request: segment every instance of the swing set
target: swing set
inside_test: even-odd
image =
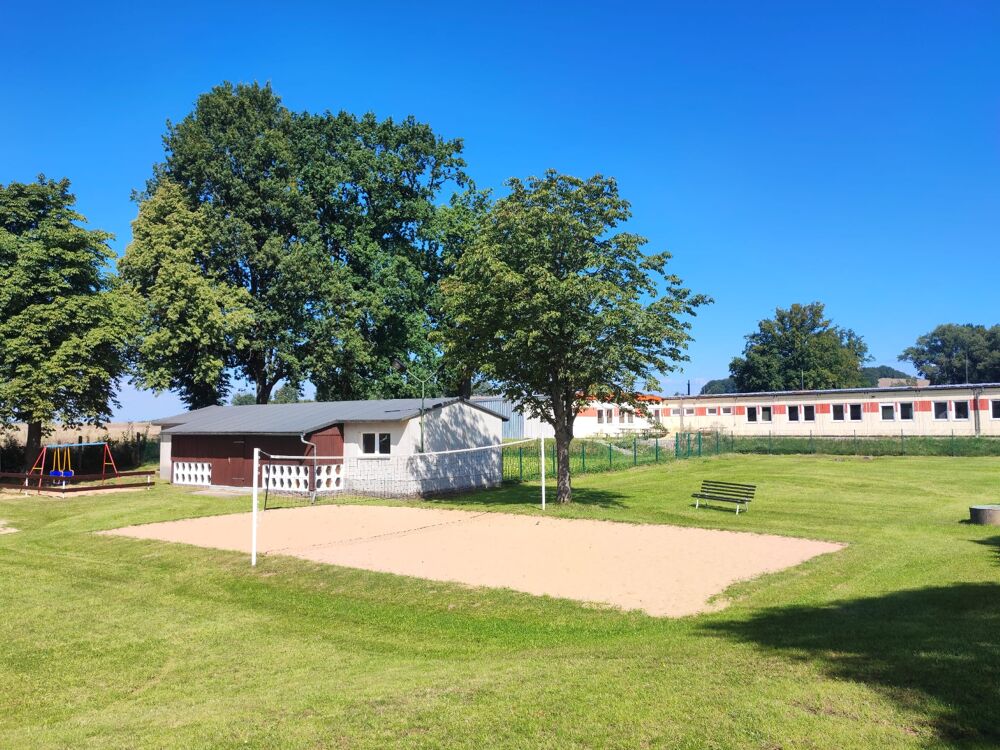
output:
[[[48,454],[52,456],[51,469],[46,476],[63,479],[62,486],[66,486],[66,479],[73,477],[71,449],[92,446],[103,446],[102,457],[102,468],[100,477],[102,481],[106,480],[108,467],[110,467],[116,479],[120,476],[109,446],[106,442],[89,442],[45,445],[42,449],[34,464],[27,474],[39,473],[39,488],[46,474],[45,469]]]
[[[117,467],[108,442],[82,442],[78,443],[51,444],[43,446],[29,472],[0,472],[0,478],[17,479],[23,482],[22,487],[25,491],[33,487],[38,493],[45,491],[62,493],[71,492],[91,492],[109,489],[152,487],[153,471],[120,472]],[[79,474],[73,470],[73,450],[87,447],[101,447],[101,473]],[[120,483],[106,483],[110,479],[118,480],[124,477],[132,477],[145,476],[145,482]]]

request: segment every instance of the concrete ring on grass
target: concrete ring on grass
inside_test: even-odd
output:
[[[982,525],[1000,526],[1000,505],[995,504],[991,505],[979,505],[970,507],[970,519],[972,523]]]

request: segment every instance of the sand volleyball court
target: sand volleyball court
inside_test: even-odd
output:
[[[786,568],[844,547],[840,544],[771,535],[658,525],[421,508],[347,505],[325,505],[271,510],[261,513],[258,531],[259,564],[266,569],[267,555],[281,554],[329,564],[477,586],[495,587],[644,611],[655,616],[685,616],[708,609],[708,600],[735,582]],[[242,513],[128,527],[101,533],[245,552],[250,560],[251,515]]]

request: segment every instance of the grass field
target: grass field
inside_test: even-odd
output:
[[[548,513],[566,516],[762,531],[848,542],[848,549],[729,590],[729,607],[711,614],[670,621],[499,590],[480,590],[269,556],[252,572],[244,555],[183,546],[91,535],[94,529],[247,509],[248,501],[196,496],[167,486],[145,493],[66,499],[0,498],[0,518],[21,531],[0,536],[0,747],[299,747],[796,748],[997,747],[1000,735],[1000,529],[963,524],[970,503],[1000,501],[1000,460],[993,458],[857,458],[723,455],[578,478],[575,504]],[[760,496],[748,514],[690,507],[687,496],[705,475],[757,482]],[[537,514],[537,486],[522,485],[435,504]]]

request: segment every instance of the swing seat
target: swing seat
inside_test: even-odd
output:
[[[49,472],[49,476],[60,477],[63,475],[61,471],[57,470],[53,470]]]
[[[65,477],[70,477],[74,476],[74,471],[72,470],[66,470],[62,472],[62,476]]]

